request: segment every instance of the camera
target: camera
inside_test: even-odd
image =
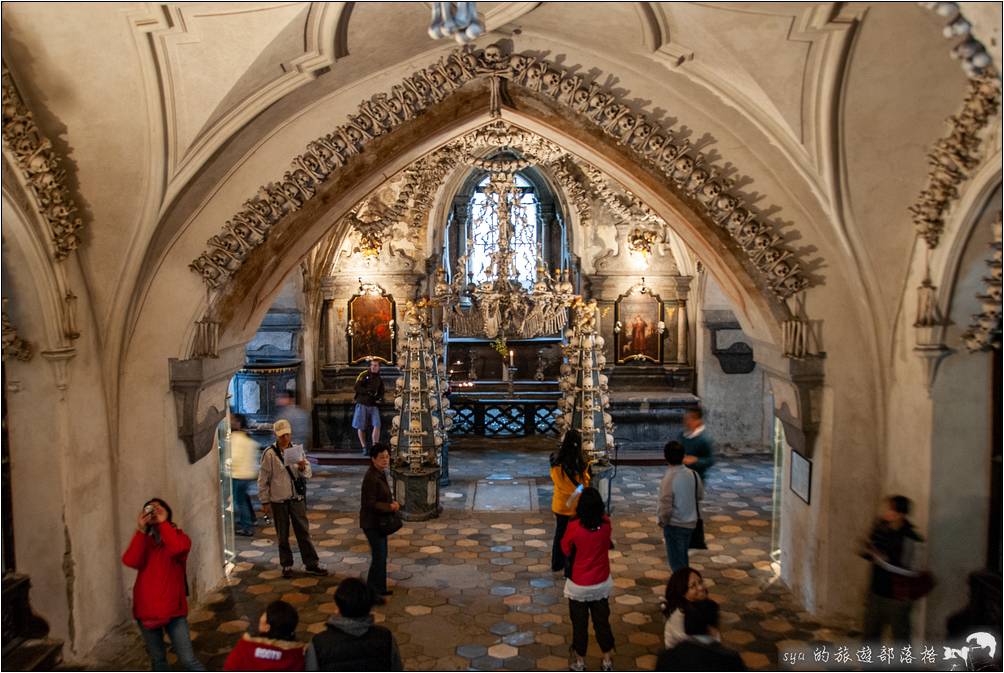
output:
[[[155,507],[151,504],[149,504],[145,506],[143,510],[144,514],[150,515],[154,514],[155,510]]]

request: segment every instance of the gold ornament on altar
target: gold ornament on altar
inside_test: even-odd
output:
[[[651,254],[658,239],[658,233],[651,230],[637,228],[628,234],[628,246],[630,251],[647,257]]]

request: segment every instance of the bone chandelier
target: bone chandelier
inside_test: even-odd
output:
[[[486,215],[494,226],[495,249],[490,252],[484,280],[475,284],[473,270],[468,270],[468,261],[476,242],[468,238],[465,254],[458,257],[456,267],[448,276],[445,267],[439,267],[435,289],[435,299],[444,309],[444,322],[454,333],[472,336],[527,338],[558,333],[566,326],[567,310],[575,296],[566,268],[553,275],[538,250],[535,281],[530,291],[517,280],[519,275],[516,258],[517,223],[525,224],[528,216],[516,178],[516,173],[531,163],[523,159],[477,159],[474,164],[490,173],[485,192]]]

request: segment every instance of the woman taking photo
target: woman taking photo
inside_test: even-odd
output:
[[[590,479],[582,452],[580,436],[574,430],[566,433],[558,453],[550,456],[550,476],[554,486],[552,501],[552,510],[556,518],[556,527],[552,550],[552,571],[560,571],[564,569],[565,559],[561,549],[561,542],[571,517],[575,515],[577,499],[583,488],[589,486]]]
[[[708,595],[707,589],[699,572],[689,567],[683,567],[674,572],[667,583],[662,611],[666,619],[664,631],[664,645],[667,650],[672,648],[687,638],[684,625],[684,613],[688,604],[707,599]]]
[[[205,671],[205,667],[195,657],[189,633],[187,597],[186,563],[191,546],[191,539],[172,522],[172,510],[162,499],[154,498],[146,502],[138,517],[137,530],[122,558],[125,565],[138,571],[134,586],[133,614],[140,627],[153,669],[158,672],[170,670],[167,660],[164,639],[165,631],[180,662],[189,671]]]
[[[576,518],[570,521],[561,543],[562,553],[571,560],[563,595],[569,600],[570,619],[573,629],[572,648],[575,658],[569,668],[574,671],[585,671],[584,659],[588,644],[588,625],[591,616],[598,645],[603,655],[601,671],[613,671],[611,654],[615,644],[609,621],[610,611],[608,600],[613,584],[610,572],[609,551],[612,547],[612,528],[609,518],[605,515],[602,497],[596,489],[588,487],[581,492],[576,508]]]
[[[375,604],[385,604],[385,597],[392,594],[387,587],[388,533],[388,520],[400,510],[400,504],[394,500],[386,475],[390,462],[390,450],[386,444],[376,443],[369,450],[371,464],[363,479],[361,493],[360,526],[363,530],[371,549],[371,563],[367,577],[367,584],[373,593]]]

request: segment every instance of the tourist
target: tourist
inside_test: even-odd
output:
[[[587,650],[589,620],[591,616],[597,642],[603,655],[601,671],[613,671],[611,655],[615,640],[609,623],[610,611],[608,600],[613,584],[610,572],[609,551],[612,547],[612,528],[609,518],[605,515],[602,497],[595,488],[587,487],[581,493],[576,506],[576,517],[570,521],[561,542],[562,552],[570,561],[563,595],[569,600],[569,612],[573,630],[572,648],[575,658],[569,668],[574,671],[585,671],[584,657]]]
[[[399,517],[400,504],[394,500],[388,481],[386,472],[390,464],[390,449],[386,444],[376,443],[369,450],[371,463],[363,479],[361,491],[360,523],[371,549],[371,562],[367,576],[367,584],[373,593],[375,604],[385,604],[385,597],[394,593],[387,588],[388,530],[388,520]]]
[[[669,465],[660,483],[659,491],[658,522],[663,529],[668,562],[671,570],[674,572],[689,565],[689,548],[691,537],[698,521],[698,501],[703,498],[703,485],[697,473],[683,465],[684,457],[684,446],[678,442],[670,440],[664,448],[664,456]]]
[[[739,654],[720,644],[719,619],[719,605],[712,600],[704,599],[689,604],[684,613],[684,622],[687,638],[671,649],[662,652],[658,658],[656,670],[661,671],[746,671],[746,666]]]
[[[383,399],[385,391],[384,384],[380,374],[380,362],[375,358],[370,360],[368,370],[363,372],[357,377],[354,388],[355,396],[355,404],[352,425],[357,431],[364,455],[369,455],[369,447],[380,441],[381,426],[380,411],[378,405]],[[366,431],[368,427],[372,429],[369,438]]]
[[[373,596],[368,586],[357,578],[347,578],[340,583],[335,592],[334,599],[337,612],[328,619],[325,631],[314,636],[306,651],[306,671],[403,671],[403,666],[395,638],[389,629],[375,624],[371,612]]]
[[[282,576],[288,578],[292,576],[293,555],[289,543],[289,532],[291,524],[296,538],[301,557],[308,573],[322,576],[328,574],[327,570],[318,565],[318,556],[311,540],[305,502],[306,480],[313,475],[305,454],[295,464],[295,468],[285,464],[284,453],[291,445],[291,427],[287,420],[279,420],[272,426],[277,440],[263,451],[258,480],[258,495],[266,514],[272,518],[277,535]]]
[[[255,514],[249,491],[251,485],[258,479],[258,455],[260,447],[245,431],[247,420],[243,414],[233,413],[230,417],[231,430],[230,443],[232,487],[232,499],[235,516],[235,534],[249,537],[254,535]]]
[[[872,569],[869,594],[867,599],[862,637],[866,641],[882,639],[884,629],[888,626],[895,641],[905,643],[909,642],[911,635],[911,598],[900,591],[905,579],[916,574],[910,570],[914,556],[915,546],[924,541],[907,518],[912,503],[905,496],[895,495],[884,500],[884,510],[874,524],[861,555],[872,562]]]
[[[225,662],[224,671],[303,671],[305,666],[304,644],[296,641],[295,633],[299,618],[296,608],[283,600],[275,600],[269,604],[261,615],[258,624],[258,636],[253,636],[246,632],[231,652]]]
[[[684,413],[684,429],[679,440],[684,447],[686,456],[683,463],[694,470],[704,480],[706,471],[715,463],[712,442],[704,423],[704,413],[702,407],[688,408]]]
[[[670,649],[686,638],[684,615],[687,606],[697,601],[707,599],[708,593],[701,574],[696,570],[688,566],[675,571],[667,583],[662,611],[666,619],[664,630],[664,645],[666,649]]]
[[[167,503],[159,498],[153,498],[146,502],[138,517],[137,528],[122,558],[125,565],[138,571],[133,588],[133,615],[138,623],[154,671],[170,671],[163,637],[166,632],[182,667],[191,671],[207,670],[194,654],[187,619],[188,612],[186,566],[191,544],[190,538],[173,523],[173,513]]]
[[[294,394],[285,390],[278,393],[276,400],[277,407],[276,420],[285,420],[289,422],[292,430],[292,444],[302,446],[305,450],[311,447],[311,422],[309,413],[297,405]]]
[[[566,433],[560,446],[559,452],[550,456],[550,475],[554,488],[551,507],[556,519],[556,526],[552,549],[551,567],[554,572],[563,570],[565,566],[565,559],[561,549],[561,542],[571,517],[576,513],[576,501],[583,488],[589,486],[590,478],[581,447],[581,440],[578,433],[573,430]]]

